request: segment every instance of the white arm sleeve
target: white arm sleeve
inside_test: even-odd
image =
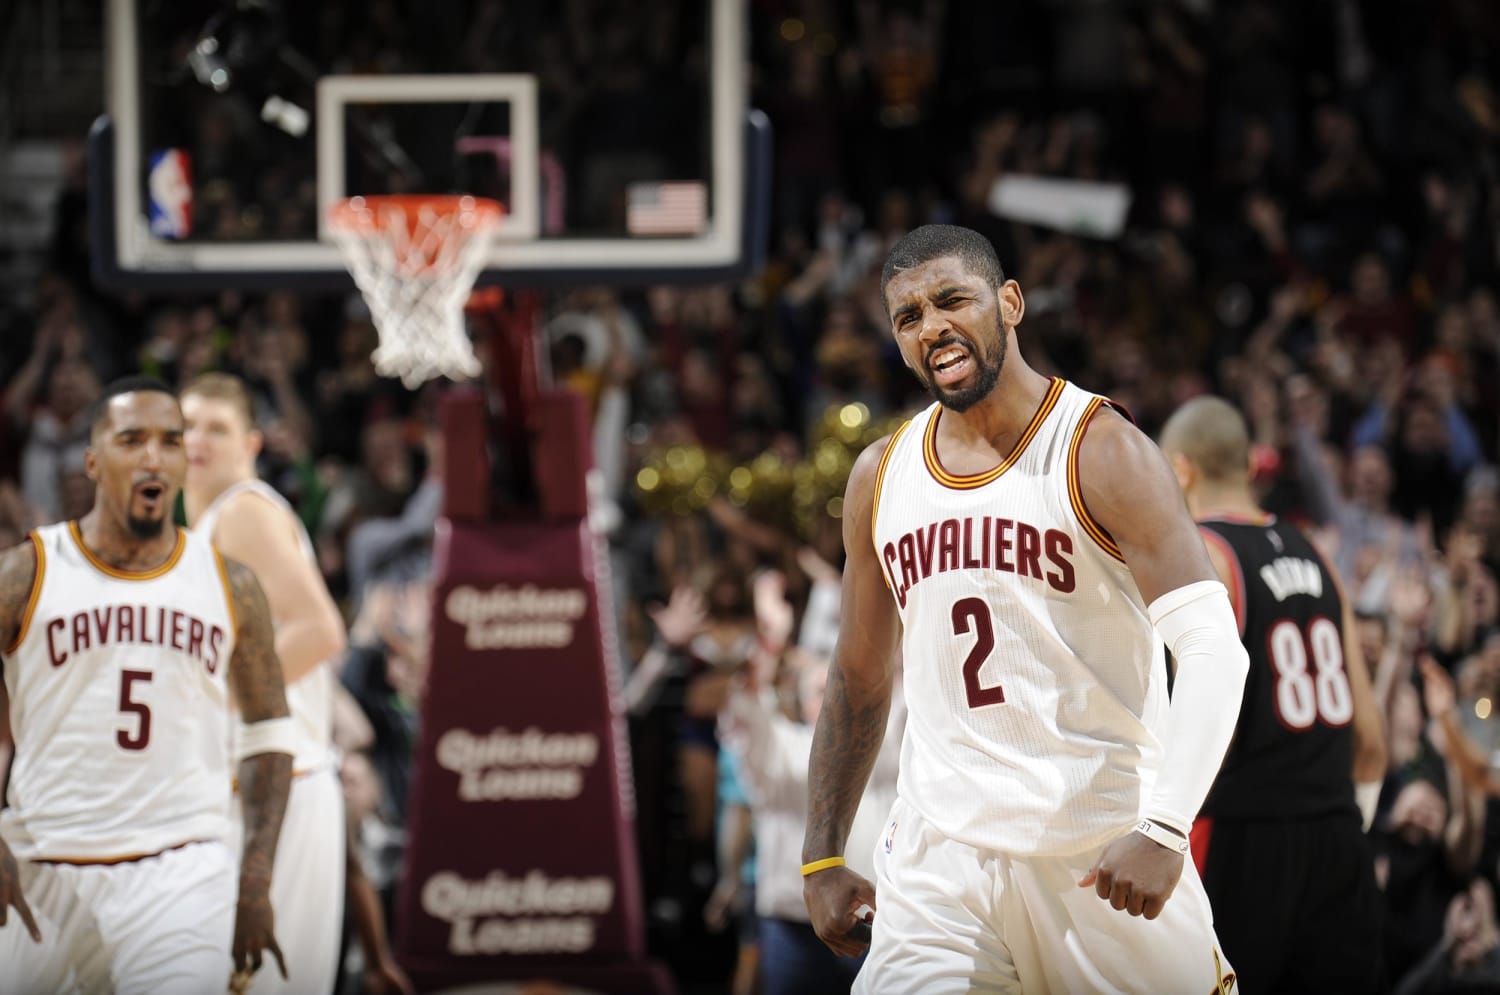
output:
[[[1250,658],[1239,640],[1237,623],[1225,587],[1217,580],[1197,582],[1164,594],[1149,606],[1150,619],[1177,662],[1177,673],[1162,739],[1164,752],[1159,776],[1141,815],[1187,835],[1215,779],[1237,725]]]

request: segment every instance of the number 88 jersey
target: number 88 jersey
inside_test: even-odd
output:
[[[1255,520],[1217,516],[1199,523],[1206,542],[1225,556],[1231,567],[1230,593],[1251,662],[1235,737],[1201,814],[1216,818],[1291,819],[1356,810],[1351,779],[1353,698],[1345,667],[1341,595],[1329,568],[1307,537],[1291,525],[1268,516]]]
[[[19,858],[98,864],[149,855],[189,842],[224,838],[231,790],[228,673],[236,628],[228,579],[221,559],[205,537],[178,529],[175,550],[161,566],[143,572],[120,571],[101,561],[85,546],[76,521],[44,527],[31,534],[38,566],[18,638],[2,658],[16,749],[0,831]]]
[[[935,403],[908,422],[889,442],[876,479],[874,547],[903,624],[904,686],[909,710],[898,781],[899,796],[942,833],[972,846],[1023,856],[1071,855],[1114,839],[1133,827],[1154,782],[1162,754],[1158,733],[1167,708],[1164,651],[1117,545],[1090,517],[1079,486],[1077,450],[1104,399],[1056,378],[1012,451],[984,474],[960,475],[943,466],[936,442],[942,408]]]

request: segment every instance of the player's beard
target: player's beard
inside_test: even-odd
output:
[[[142,539],[153,539],[158,537],[163,533],[166,522],[166,515],[153,519],[128,515],[126,521],[127,526],[132,535]]]
[[[964,412],[989,395],[996,385],[1007,356],[1008,344],[1004,326],[997,314],[997,346],[993,357],[984,352],[974,343],[968,349],[974,369],[968,386],[953,390],[942,387],[936,383],[932,370],[928,368],[924,360],[919,376],[926,388],[943,407],[958,413]],[[927,352],[930,357],[939,348],[954,340],[945,340]]]

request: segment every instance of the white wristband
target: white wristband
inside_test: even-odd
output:
[[[295,754],[296,730],[293,720],[288,717],[241,724],[236,749],[236,761],[260,754],[273,753]]]
[[[1145,836],[1158,845],[1186,856],[1190,847],[1189,839],[1163,827],[1148,819],[1143,819],[1135,826],[1135,831]]]
[[[1372,825],[1377,811],[1383,783],[1377,782],[1357,782],[1354,787],[1356,803],[1361,815],[1363,831],[1368,832]]]

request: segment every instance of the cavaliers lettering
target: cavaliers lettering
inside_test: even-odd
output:
[[[882,559],[890,586],[902,608],[912,587],[931,576],[955,570],[993,570],[1032,578],[1065,595],[1073,592],[1076,586],[1073,562],[1073,539],[1066,533],[1054,528],[1043,530],[1026,523],[1006,518],[988,516],[980,518],[947,519],[904,534],[883,546]]]
[[[113,645],[126,644],[164,646],[186,654],[201,661],[211,676],[217,672],[225,636],[225,628],[175,608],[126,604],[105,606],[50,619],[45,623],[45,634],[52,667],[61,667],[74,654]]]

